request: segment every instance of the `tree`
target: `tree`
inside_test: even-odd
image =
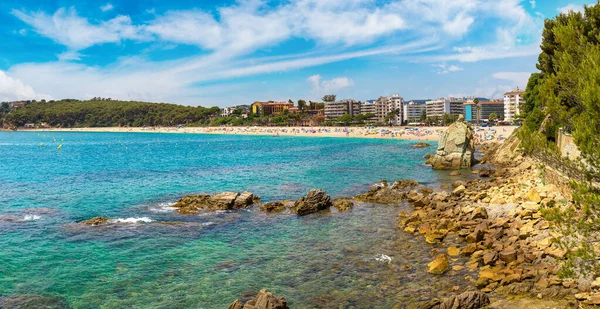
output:
[[[343,115],[337,119],[339,122],[345,124],[343,125],[348,125],[349,123],[353,121],[353,119],[352,115],[348,114],[345,114]]]
[[[294,101],[290,99],[289,98],[288,103],[293,104],[294,104]]]
[[[420,119],[418,119],[422,122],[425,122],[427,119],[427,114],[425,109],[423,110],[422,111],[420,117]]]
[[[400,109],[394,109],[394,110],[387,114],[384,118],[384,122],[389,125],[393,125],[395,124],[394,121],[397,115],[398,116],[400,113]]]
[[[336,95],[330,94],[328,95],[323,96],[322,100],[325,102],[335,102],[336,100]]]
[[[298,102],[298,107],[301,112],[305,111],[306,107],[306,101],[302,99],[300,99],[296,102]]]
[[[498,116],[496,112],[491,112],[493,113],[490,113],[489,117],[489,121],[490,123],[494,123],[498,118]]]
[[[473,101],[476,107],[476,112],[477,122],[478,126],[480,124],[480,120],[481,112],[480,114],[481,107],[479,103],[479,99],[477,98],[476,97]]]

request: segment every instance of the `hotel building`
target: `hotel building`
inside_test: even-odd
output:
[[[520,105],[525,103],[524,95],[524,91],[520,90],[517,86],[517,88],[511,91],[504,94],[504,121],[513,121],[520,113]]]

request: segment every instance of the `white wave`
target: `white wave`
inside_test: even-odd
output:
[[[391,263],[392,259],[390,256],[384,254],[380,254],[375,257],[375,260],[379,262],[387,262],[388,264]]]
[[[166,203],[161,203],[149,209],[150,211],[160,213],[172,212],[173,211],[177,209],[174,207],[175,202],[164,202]]]
[[[202,225],[200,226],[209,226],[215,224],[214,222],[205,222],[200,224]]]
[[[112,223],[148,223],[153,222],[153,220],[147,217],[142,217],[140,218],[122,218],[110,219],[109,222]]]
[[[31,221],[40,220],[41,218],[41,216],[33,214],[28,214],[23,217],[22,221]]]

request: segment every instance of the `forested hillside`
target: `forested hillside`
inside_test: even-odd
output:
[[[45,102],[31,102],[24,107],[9,111],[3,110],[3,122],[5,126],[22,126],[28,123],[38,124],[45,123],[53,127],[78,127],[141,126],[173,126],[181,124],[192,125],[202,125],[209,124],[213,118],[219,115],[220,111],[218,107],[207,108],[203,107],[192,107],[173,104],[97,99],[84,101],[69,99],[57,101]]]

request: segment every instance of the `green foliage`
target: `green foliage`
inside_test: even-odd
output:
[[[330,94],[328,95],[323,96],[322,100],[325,102],[335,102],[336,100],[336,95]]]
[[[493,123],[494,122],[498,119],[498,114],[496,112],[492,112],[491,114],[490,112],[489,118],[488,120]]]
[[[212,119],[221,113],[218,107],[209,108],[184,106],[172,104],[109,100],[96,100],[82,101],[70,99],[60,101],[46,102],[31,102],[24,107],[12,111],[4,116],[4,122],[11,125],[22,126],[27,123],[33,123],[37,124],[44,123],[54,127],[90,127],[129,126],[133,127],[148,126],[173,126],[181,124],[190,125],[209,125]]]

